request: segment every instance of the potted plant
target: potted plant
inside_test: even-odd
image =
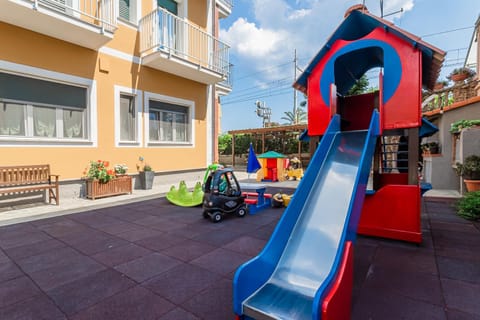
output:
[[[132,181],[130,176],[116,176],[116,169],[109,169],[109,161],[98,160],[96,161],[91,161],[89,167],[84,170],[84,178],[86,182],[86,197],[94,200],[97,198],[115,195],[130,193],[132,192]]]
[[[465,195],[462,199],[458,201],[457,206],[457,213],[462,217],[469,220],[480,220],[480,191],[476,191],[474,192],[470,192]]]
[[[437,81],[434,86],[434,90],[440,90],[447,86],[448,86],[449,81],[445,80],[439,80],[441,81]]]
[[[115,172],[116,176],[122,176],[127,174],[128,167],[124,164],[116,164],[114,167]]]
[[[476,73],[472,69],[464,67],[460,68],[457,68],[453,70],[447,78],[455,82],[460,82],[464,81],[464,80],[472,77],[475,76]]]
[[[150,165],[144,162],[144,158],[140,155],[139,160],[141,164],[136,166],[139,172],[139,177],[141,188],[145,190],[150,189],[152,189],[154,177],[155,177],[155,173]]]
[[[456,173],[460,176],[462,176],[468,192],[476,191],[480,190],[480,156],[475,155],[471,155],[466,157],[463,163],[456,162]]]

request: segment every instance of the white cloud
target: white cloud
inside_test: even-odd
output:
[[[269,69],[268,73],[263,71],[260,76],[267,80],[278,79],[287,76],[274,67],[293,60],[293,53],[296,48],[298,56],[305,64],[318,52],[335,29],[342,22],[345,11],[351,6],[360,2],[356,0],[349,0],[340,2],[325,0],[250,0],[254,16],[249,18],[243,17],[238,18],[227,30],[222,29],[219,36],[232,47],[231,52],[243,64],[248,66],[250,72]],[[414,0],[389,0],[384,2],[384,13],[386,14],[403,8],[404,12],[413,9]],[[372,13],[379,15],[380,11],[378,0],[367,0],[366,4]],[[393,20],[401,16],[398,14],[389,18]]]

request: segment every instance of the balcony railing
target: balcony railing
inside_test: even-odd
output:
[[[32,2],[34,10],[40,6],[47,8],[52,10],[80,20],[89,24],[97,26],[101,28],[103,33],[105,30],[112,32],[117,28],[116,18],[116,8],[114,0],[79,0],[76,6],[72,5],[72,1],[66,0],[33,0]]]
[[[41,34],[94,50],[98,49],[113,39],[114,33],[117,27],[116,16],[116,6],[117,0],[0,0],[0,21]]]
[[[151,54],[159,51],[183,60],[195,65],[199,69],[203,68],[216,73],[222,78],[225,78],[229,73],[229,46],[224,43],[194,24],[167,11],[162,8],[158,8],[141,19],[139,24],[140,34],[140,51],[143,58]]]
[[[480,80],[473,80],[466,83],[460,84],[456,84],[451,87],[448,87],[443,89],[437,90],[423,100],[422,107],[422,113],[426,113],[438,110],[442,110],[446,107],[459,102],[464,101],[473,97],[477,96],[476,88]]]

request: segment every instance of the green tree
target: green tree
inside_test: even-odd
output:
[[[348,96],[354,95],[358,95],[364,93],[368,91],[369,83],[369,82],[367,77],[365,73],[360,79],[356,80],[356,81],[352,87],[351,87],[347,93]]]
[[[227,133],[219,135],[218,140],[218,145],[219,153],[221,154],[225,154],[225,152],[229,147],[231,151],[231,149],[232,135]]]

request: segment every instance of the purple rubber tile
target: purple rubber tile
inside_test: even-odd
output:
[[[40,254],[54,250],[57,250],[66,247],[65,243],[55,239],[51,239],[49,240],[43,241],[36,243],[17,247],[5,250],[5,251],[12,259],[17,260],[31,256]]]
[[[102,231],[108,234],[114,235],[129,231],[135,230],[139,228],[139,226],[133,223],[119,220],[115,222],[110,224],[102,225],[92,225],[92,228]]]
[[[152,253],[152,251],[140,246],[136,245],[132,243],[128,243],[128,244],[121,246],[102,251],[90,257],[108,266],[113,267],[124,263],[147,255]]]
[[[47,291],[92,274],[105,269],[105,266],[85,256],[76,256],[63,261],[58,261],[58,263],[48,268],[37,271],[29,274],[30,276],[42,290]]]
[[[121,221],[115,218],[97,211],[91,211],[89,212],[77,214],[72,216],[71,219],[85,225],[90,226],[101,226],[108,225],[120,222]]]
[[[430,274],[418,272],[411,272],[403,271],[403,266],[400,264],[397,269],[385,269],[374,265],[370,267],[365,281],[363,284],[363,288],[367,288],[373,291],[388,293],[405,296],[415,300],[421,301],[432,304],[439,305],[443,304],[443,298],[441,292],[441,285],[438,276]],[[421,282],[421,286],[417,285]]]
[[[480,320],[480,315],[476,315],[456,310],[448,309],[447,312],[448,320]]]
[[[177,229],[183,228],[187,226],[188,226],[188,224],[176,221],[171,221],[165,220],[163,222],[151,225],[151,228],[157,230],[167,232]]]
[[[265,245],[265,241],[249,236],[242,236],[236,240],[225,245],[223,248],[230,250],[250,256],[256,255],[262,250]]]
[[[17,260],[18,265],[27,273],[31,273],[54,267],[60,264],[75,258],[79,258],[83,256],[75,250],[69,247],[59,247],[61,248],[54,249],[35,255],[33,255]]]
[[[185,264],[181,264],[154,278],[144,283],[143,285],[155,293],[176,304],[181,304],[186,300],[198,294],[203,290],[215,284],[220,278],[220,276],[200,267]]]
[[[403,272],[414,272],[425,273],[434,275],[438,274],[438,272],[435,258],[431,252],[414,247],[410,248],[394,248],[381,246],[377,249],[374,264],[379,267],[391,270],[397,270],[401,266]]]
[[[444,295],[446,303],[446,308],[458,310],[463,312],[472,314],[476,316],[480,316],[480,306],[479,301],[480,285],[457,280],[447,279],[442,279],[441,281]]]
[[[2,282],[6,281],[23,276],[23,272],[19,269],[15,263],[11,261],[8,261],[4,262],[0,262],[0,286]]]
[[[460,280],[472,283],[480,284],[480,263],[476,261],[456,259],[438,256],[437,261],[439,268],[440,276],[443,278],[447,278],[455,280]]]
[[[25,319],[58,320],[62,320],[67,319],[66,317],[45,294],[41,294],[27,300],[22,301],[4,308],[0,308],[0,319]]]
[[[227,275],[231,273],[236,270],[238,266],[250,259],[250,256],[228,250],[226,249],[220,248],[191,261],[191,265],[192,264],[199,266],[216,273],[222,275]]]
[[[144,238],[135,242],[139,245],[154,251],[160,252],[168,248],[181,243],[186,240],[186,238],[178,235],[168,233],[156,232],[156,236]]]
[[[65,314],[70,315],[90,307],[111,296],[119,292],[135,286],[135,282],[129,279],[120,273],[111,269],[107,269],[76,280],[47,292],[47,293],[55,303]]]
[[[170,230],[167,231],[168,234],[171,234],[183,237],[192,239],[200,235],[205,233],[209,233],[216,229],[213,224],[213,223],[205,221],[200,221],[199,223],[194,225],[195,226],[189,225],[187,225],[183,227],[177,228]]]
[[[208,288],[183,304],[184,309],[197,316],[201,319],[218,320],[234,319],[235,317],[232,306],[232,291],[233,293],[232,282],[228,280],[223,279],[218,281],[215,285]]]
[[[161,253],[165,254],[174,258],[187,262],[197,258],[216,249],[216,247],[210,245],[205,243],[200,242],[187,239],[177,244],[173,244],[173,245],[161,251]]]
[[[357,301],[353,306],[351,320],[358,320],[384,319],[395,320],[399,319],[417,320],[431,319],[440,320],[447,320],[443,306],[431,304],[400,295],[387,292],[380,290],[362,290]]]
[[[81,233],[89,230],[89,227],[85,226],[85,225],[70,219],[62,219],[62,220],[54,223],[43,225],[38,227],[39,230],[41,230],[55,238],[62,238],[66,236],[70,235],[74,233]]]
[[[162,232],[157,230],[153,230],[153,229],[141,226],[139,226],[135,229],[124,232],[116,234],[117,237],[124,239],[128,241],[134,242],[147,238],[157,236],[162,234]]]
[[[239,234],[223,232],[214,230],[210,232],[201,234],[193,238],[193,240],[199,241],[215,246],[220,247],[226,244],[239,238],[240,236]],[[221,224],[223,222],[221,222],[217,224]]]
[[[0,286],[0,308],[14,304],[31,298],[41,293],[40,291],[30,279],[24,276],[7,281],[2,282]]]
[[[11,260],[5,253],[4,251],[0,249],[0,263],[4,263],[12,261]]]
[[[114,268],[123,273],[132,279],[140,283],[146,280],[154,277],[180,264],[180,261],[159,253],[154,253],[147,255],[125,263],[119,265]]]
[[[248,233],[246,234],[253,237],[267,241],[268,240],[269,240],[276,226],[276,222],[272,222],[272,223],[256,228]]]
[[[201,319],[183,309],[177,307],[163,316],[158,319],[159,320],[199,320]]]
[[[89,239],[72,245],[72,247],[81,252],[87,255],[91,255],[107,250],[126,245],[130,242],[129,241],[113,236],[104,235],[106,236]]]
[[[52,239],[50,236],[43,232],[38,230],[31,232],[20,232],[22,233],[11,232],[2,236],[0,240],[0,248],[5,250],[26,245],[30,245],[33,244]]]
[[[72,320],[91,320],[95,319],[108,320],[131,320],[135,319],[150,320],[160,319],[159,318],[175,308],[175,305],[156,295],[141,286],[137,286],[117,294],[104,300],[92,307],[86,310],[80,312],[69,318]]]

